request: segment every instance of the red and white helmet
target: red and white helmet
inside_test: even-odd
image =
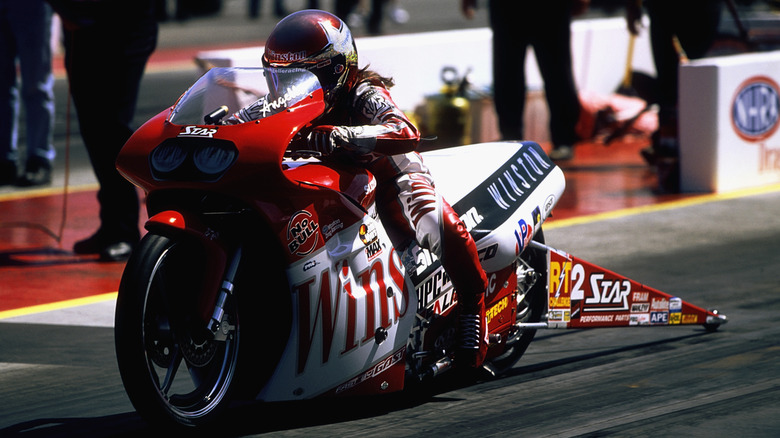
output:
[[[325,93],[326,104],[330,107],[334,103],[342,89],[349,90],[354,84],[357,74],[357,49],[349,28],[343,21],[333,14],[319,10],[303,10],[291,14],[281,20],[272,31],[267,41],[262,61],[265,67],[284,68],[304,68],[317,75]]]

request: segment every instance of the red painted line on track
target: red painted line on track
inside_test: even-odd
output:
[[[50,189],[44,196],[33,192],[27,197],[23,192],[0,200],[0,311],[10,310],[113,292],[117,289],[125,263],[100,263],[93,257],[76,256],[71,250],[74,242],[88,236],[96,230],[98,225],[98,207],[95,190],[68,192],[66,221],[59,243],[50,234],[58,234],[62,219],[64,195]],[[657,195],[654,190],[658,182],[654,171],[643,163],[638,151],[648,143],[644,140],[618,142],[608,147],[598,144],[577,146],[575,159],[561,165],[567,180],[566,191],[548,222],[586,215],[661,203],[681,198],[685,195]]]

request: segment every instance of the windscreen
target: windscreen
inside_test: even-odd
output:
[[[287,109],[309,96],[321,87],[317,78],[313,73],[302,69],[228,68],[213,68],[201,77],[176,103],[168,120],[172,123],[183,125],[195,125],[214,124],[205,118],[222,107],[227,107],[226,115],[240,112],[243,116],[242,121],[256,120],[269,117]]]

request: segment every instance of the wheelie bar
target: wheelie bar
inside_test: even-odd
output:
[[[708,331],[714,331],[728,319],[716,310],[706,310],[683,300],[679,297],[665,293],[564,252],[535,241],[530,241],[530,247],[547,253],[547,312],[537,321],[515,324],[515,328],[521,331],[550,328],[640,327],[680,325],[701,325]]]

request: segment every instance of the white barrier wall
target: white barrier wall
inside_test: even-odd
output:
[[[424,96],[436,93],[441,89],[440,71],[445,66],[453,66],[462,74],[470,70],[470,79],[477,88],[489,89],[492,84],[492,32],[489,28],[470,29],[360,38],[356,39],[359,55],[360,65],[370,64],[373,69],[396,80],[396,86],[393,90],[393,98],[402,109],[410,110],[422,102]],[[572,54],[575,78],[579,89],[608,94],[613,92],[619,86],[624,74],[629,41],[625,18],[610,18],[609,19],[575,20],[572,24]],[[200,52],[197,60],[203,67],[214,66],[260,66],[263,47]],[[634,69],[653,75],[654,69],[647,36],[645,31],[636,41],[632,65]],[[526,63],[527,83],[529,90],[542,90],[542,82],[532,51],[529,51]]]
[[[679,106],[681,152],[680,160],[681,190],[688,192],[721,192],[770,184],[780,182],[780,136],[778,112],[780,104],[780,52],[768,52],[697,60],[681,66]]]

